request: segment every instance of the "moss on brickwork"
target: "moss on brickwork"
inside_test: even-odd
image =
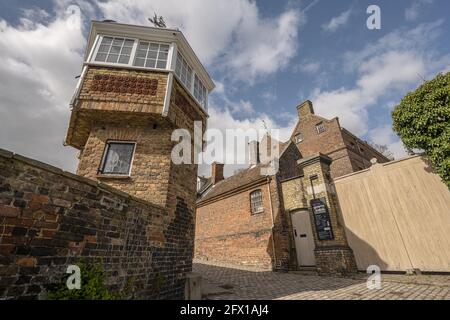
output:
[[[190,208],[187,213],[168,216],[166,209],[131,196],[92,180],[74,175],[67,175],[61,170],[2,151],[0,155],[0,229],[2,233],[0,240],[0,298],[45,298],[47,291],[60,283],[69,265],[77,263],[81,257],[89,263],[101,265],[104,271],[105,283],[112,294],[125,291],[132,281],[133,289],[128,298],[183,298],[185,273],[191,270],[193,243],[193,214]],[[152,281],[162,276],[168,281]],[[156,237],[159,233],[164,236]]]

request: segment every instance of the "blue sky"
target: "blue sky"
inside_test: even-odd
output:
[[[419,85],[425,79],[431,79],[436,73],[450,70],[449,12],[450,2],[446,0],[430,0],[362,1],[350,0],[259,1],[235,0],[225,1],[201,0],[183,1],[169,0],[57,1],[10,1],[0,0],[0,56],[3,62],[0,68],[0,147],[32,157],[73,171],[76,166],[76,150],[62,146],[69,114],[69,99],[75,87],[75,77],[80,71],[84,46],[90,20],[107,18],[126,23],[148,24],[147,19],[155,11],[164,16],[169,27],[177,27],[182,30],[216,82],[217,87],[210,97],[210,127],[224,128],[262,128],[263,119],[271,129],[280,128],[284,138],[290,134],[296,119],[296,106],[305,99],[312,99],[317,113],[329,118],[339,116],[341,125],[367,140],[388,145],[397,157],[404,155],[402,145],[392,132],[390,113],[393,107],[407,93]],[[370,30],[366,27],[367,7],[373,3],[381,8],[381,30]],[[67,28],[67,8],[74,3],[80,8],[83,28]]]

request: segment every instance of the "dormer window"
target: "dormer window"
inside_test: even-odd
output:
[[[128,64],[130,60],[131,55],[135,40],[131,39],[112,37],[106,37],[102,37],[102,38],[95,57],[95,61],[99,62],[103,62],[124,64]]]

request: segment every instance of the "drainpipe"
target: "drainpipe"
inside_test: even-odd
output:
[[[275,228],[274,220],[273,209],[271,192],[270,187],[270,177],[267,177],[267,187],[269,195],[270,209],[272,225],[271,231],[272,237],[272,241],[273,256],[275,268],[277,266],[277,262],[276,255],[274,237],[274,226]]]

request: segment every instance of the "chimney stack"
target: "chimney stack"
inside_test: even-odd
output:
[[[255,140],[256,141],[251,141],[248,143],[249,149],[249,164],[252,165],[256,165],[260,163],[259,146],[259,142]]]
[[[314,114],[314,111],[312,102],[309,100],[307,100],[305,101],[297,107],[299,120],[300,119],[309,115]]]
[[[212,164],[212,168],[211,181],[213,185],[225,179],[223,174],[224,170],[224,164],[223,164],[215,162]]]

